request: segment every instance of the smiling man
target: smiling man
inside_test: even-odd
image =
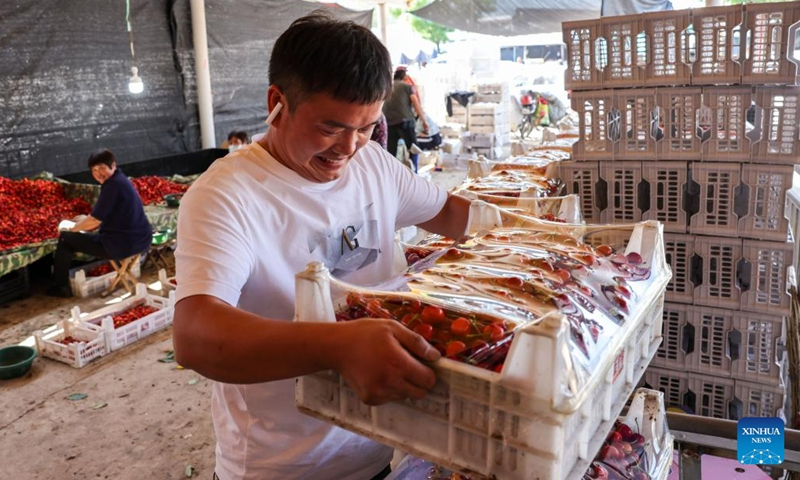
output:
[[[392,86],[389,52],[367,28],[316,13],[294,22],[275,43],[270,63],[267,105],[272,123],[264,137],[214,163],[183,197],[178,229],[177,270],[178,291],[173,333],[177,361],[213,380],[212,415],[217,439],[215,476],[221,480],[310,479],[361,480],[379,479],[387,476],[392,449],[299,413],[294,406],[294,378],[323,370],[336,369],[365,402],[376,405],[405,398],[422,398],[435,383],[435,374],[423,361],[436,361],[440,355],[423,338],[393,320],[365,319],[340,323],[292,322],[295,304],[294,276],[312,261],[321,261],[340,279],[365,286],[392,276],[394,231],[413,224],[450,237],[459,237],[466,228],[469,201],[448,193],[412,173],[369,138]]]

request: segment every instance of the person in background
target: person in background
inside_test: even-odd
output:
[[[228,148],[229,152],[231,152],[244,147],[249,143],[249,135],[244,131],[233,131],[229,133],[227,141],[227,147],[223,144],[223,148]]]
[[[74,253],[79,252],[106,259],[123,259],[144,251],[149,248],[152,238],[152,229],[145,214],[141,198],[131,182],[117,166],[115,155],[109,150],[105,149],[92,154],[88,160],[88,165],[95,180],[101,184],[100,195],[90,215],[80,220],[68,230],[60,233],[55,255],[52,285],[47,289],[46,294],[50,296],[69,298],[72,294],[69,284],[69,271]]]
[[[388,141],[387,150],[392,156],[396,156],[398,142],[401,137],[408,149],[417,142],[415,125],[416,121],[415,112],[422,119],[423,131],[426,132],[428,127],[422,107],[412,87],[403,81],[406,76],[406,70],[399,69],[394,72],[391,94],[383,106],[383,113],[385,114],[388,126]],[[417,171],[417,154],[411,156],[415,172]]]
[[[387,149],[388,137],[388,127],[385,115],[382,113],[379,121],[374,128],[372,133],[371,140],[377,142],[383,149]]]
[[[417,145],[423,150],[428,150],[428,151],[437,149],[442,142],[442,139],[439,127],[428,115],[425,115],[425,119],[428,127],[426,132],[421,118],[417,118],[416,125]]]
[[[380,118],[383,101],[392,93],[391,60],[387,50],[368,28],[315,12],[292,23],[275,43],[269,63],[267,105],[272,121],[264,137],[214,162],[182,198],[176,251],[177,289],[173,336],[176,361],[213,381],[212,415],[216,436],[216,478],[223,480],[361,480],[380,479],[388,475],[393,449],[298,412],[295,403],[295,377],[332,369],[370,406],[407,398],[421,399],[435,384],[435,374],[425,362],[437,361],[439,353],[420,336],[399,322],[383,319],[362,319],[345,322],[295,322],[295,275],[313,261],[322,262],[336,278],[358,285],[371,285],[394,276],[394,231],[412,224],[454,239],[465,232],[470,202],[451,194],[409,171],[369,138]]]

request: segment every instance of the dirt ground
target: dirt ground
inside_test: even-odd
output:
[[[191,371],[178,369],[176,364],[159,362],[172,348],[171,327],[94,361],[80,370],[48,358],[37,357],[30,372],[24,378],[0,382],[0,445],[3,478],[19,480],[48,479],[176,479],[192,477],[210,480],[213,472],[215,439],[210,417],[210,381]],[[55,299],[43,295],[45,285],[32,285],[32,296],[0,306],[0,346],[26,342],[33,345],[33,331],[47,328],[69,316],[69,309],[77,305],[84,311],[91,311],[102,307],[113,298]],[[462,183],[466,171],[451,170],[434,173],[433,180],[446,188]],[[150,285],[157,280],[157,271],[151,266],[143,269],[141,281]],[[70,400],[69,396],[76,393],[86,394],[86,399]]]

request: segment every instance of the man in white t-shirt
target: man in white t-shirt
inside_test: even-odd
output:
[[[392,86],[389,52],[367,28],[314,13],[296,21],[278,39],[271,55],[267,100],[272,126],[262,138],[214,163],[182,198],[177,255],[178,292],[173,334],[177,362],[213,380],[212,415],[217,439],[215,475],[221,480],[310,479],[353,480],[380,479],[387,475],[392,449],[297,412],[294,402],[294,377],[331,369],[339,372],[365,403],[376,405],[407,398],[421,399],[435,383],[435,374],[424,362],[436,361],[440,354],[418,335],[393,320],[367,319],[338,323],[292,322],[295,303],[294,275],[312,261],[322,261],[335,276],[351,283],[364,285],[384,280],[392,274],[394,231],[413,224],[450,237],[459,237],[466,229],[469,201],[453,196],[409,171],[369,138]]]

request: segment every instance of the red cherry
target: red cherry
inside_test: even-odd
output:
[[[613,248],[607,245],[602,245],[598,247],[597,246],[596,251],[597,253],[602,256],[607,257],[613,254],[614,252]]]
[[[424,323],[431,324],[437,324],[442,322],[445,318],[444,312],[441,308],[433,306],[427,306],[422,309],[421,318]]]
[[[623,441],[622,440],[622,435],[617,431],[612,431],[609,435],[607,439],[608,443],[611,444],[615,443]]]
[[[501,373],[503,368],[503,363],[497,363],[492,369],[493,371],[497,373]]]
[[[591,472],[590,474],[591,478],[600,479],[609,479],[609,474],[605,467],[597,463],[593,463],[591,467]]]
[[[616,429],[621,435],[623,440],[627,441],[631,441],[630,440],[633,434],[633,432],[629,426],[627,424],[621,423],[617,429]]]
[[[455,335],[463,336],[468,334],[471,328],[470,322],[466,318],[460,317],[453,321],[450,327],[450,331]]]
[[[519,289],[523,287],[524,283],[523,279],[520,277],[513,276],[515,277],[509,277],[505,279],[505,284],[510,287],[513,288]]]
[[[426,324],[417,324],[413,329],[413,331],[422,336],[426,340],[430,341],[433,337],[433,326]]]
[[[446,357],[453,357],[466,350],[466,345],[461,341],[456,340],[451,342],[447,345],[446,352]]]
[[[634,448],[638,448],[643,447],[646,442],[645,437],[640,434],[634,433],[628,438],[628,440],[632,445]]]
[[[611,459],[615,460],[621,458],[621,455],[618,449],[611,445],[606,445],[600,450],[599,457],[600,460],[606,462]]]
[[[626,255],[627,261],[629,263],[633,265],[638,265],[642,263],[643,262],[643,258],[642,257],[639,253],[635,252],[631,252]]]
[[[483,334],[489,338],[492,342],[496,342],[502,339],[505,333],[503,327],[497,324],[489,324],[484,327]]]
[[[633,449],[630,443],[625,442],[621,442],[620,450],[623,454],[627,455],[632,453]]]

